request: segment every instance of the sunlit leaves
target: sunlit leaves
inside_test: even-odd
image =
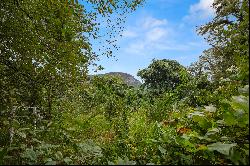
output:
[[[236,146],[238,144],[234,143],[230,144],[218,142],[216,143],[215,143],[207,145],[208,149],[208,150],[215,151],[215,150],[225,155],[229,155],[230,153],[231,148]]]
[[[220,131],[220,128],[212,128],[211,130],[210,128],[206,134],[208,136],[213,135],[219,133],[220,133],[221,129]]]

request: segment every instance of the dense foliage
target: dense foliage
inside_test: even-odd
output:
[[[89,0],[83,5],[75,1],[23,0],[12,1],[6,0],[0,3],[2,24],[0,24],[0,150],[0,164],[52,164],[101,164],[105,165],[124,164],[130,165],[141,164],[172,164],[189,165],[194,164],[205,165],[209,164],[248,165],[249,151],[249,74],[248,70],[249,62],[249,0],[215,0],[213,6],[216,11],[216,16],[212,21],[198,29],[199,34],[206,35],[211,48],[204,51],[197,62],[192,64],[187,68],[172,60],[155,60],[145,69],[137,73],[145,82],[139,87],[128,86],[121,78],[110,75],[87,77],[87,67],[96,56],[89,41],[92,35],[98,41],[98,22],[93,22],[98,14],[107,19],[113,13],[124,13],[135,10],[143,1],[127,1],[109,0],[101,1]]]
[[[163,59],[165,60],[153,60],[152,64],[150,64],[148,68],[139,71],[138,74],[143,80],[144,82],[144,86],[149,89],[154,89],[159,92],[157,93],[163,93],[167,91],[171,91],[177,88],[179,84],[184,84],[184,82],[187,82],[188,78],[188,73],[185,69],[185,67],[180,65],[177,61]]]

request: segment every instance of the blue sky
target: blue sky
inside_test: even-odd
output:
[[[117,38],[117,45],[121,48],[117,51],[113,50],[114,57],[109,58],[105,57],[100,57],[100,61],[96,62],[97,64],[101,65],[106,69],[96,72],[93,71],[93,67],[90,67],[90,74],[98,74],[110,72],[126,72],[138,79],[137,74],[138,70],[145,68],[151,63],[153,58],[158,59],[172,59],[177,60],[181,65],[188,66],[193,62],[198,60],[198,58],[205,49],[209,48],[209,46],[203,38],[202,36],[198,36],[196,32],[196,27],[209,21],[214,16],[214,11],[211,7],[213,0],[146,0],[145,4],[134,12],[127,15],[126,23],[124,25],[125,29],[121,37]],[[94,48],[96,49],[100,46],[95,43]]]

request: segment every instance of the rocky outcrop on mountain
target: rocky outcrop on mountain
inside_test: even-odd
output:
[[[126,84],[130,86],[137,87],[139,87],[142,83],[131,75],[127,73],[119,72],[111,72],[103,74],[98,74],[98,76],[109,75],[113,76],[117,76],[121,77]],[[90,78],[94,75],[92,75],[88,77],[90,77]]]
[[[119,72],[110,72],[105,74],[106,75],[110,75],[119,76],[123,79],[126,84],[130,86],[139,87],[142,83],[131,75],[127,73]]]

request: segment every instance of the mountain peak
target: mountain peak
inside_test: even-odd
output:
[[[130,86],[139,87],[142,83],[133,76],[130,74],[122,72],[107,72],[109,73],[101,74],[96,74],[99,76],[106,75],[117,76],[121,77],[126,84]]]
[[[141,85],[141,82],[135,78],[130,74],[122,72],[111,72],[103,74],[106,75],[120,76],[124,81],[127,85],[137,87]]]

